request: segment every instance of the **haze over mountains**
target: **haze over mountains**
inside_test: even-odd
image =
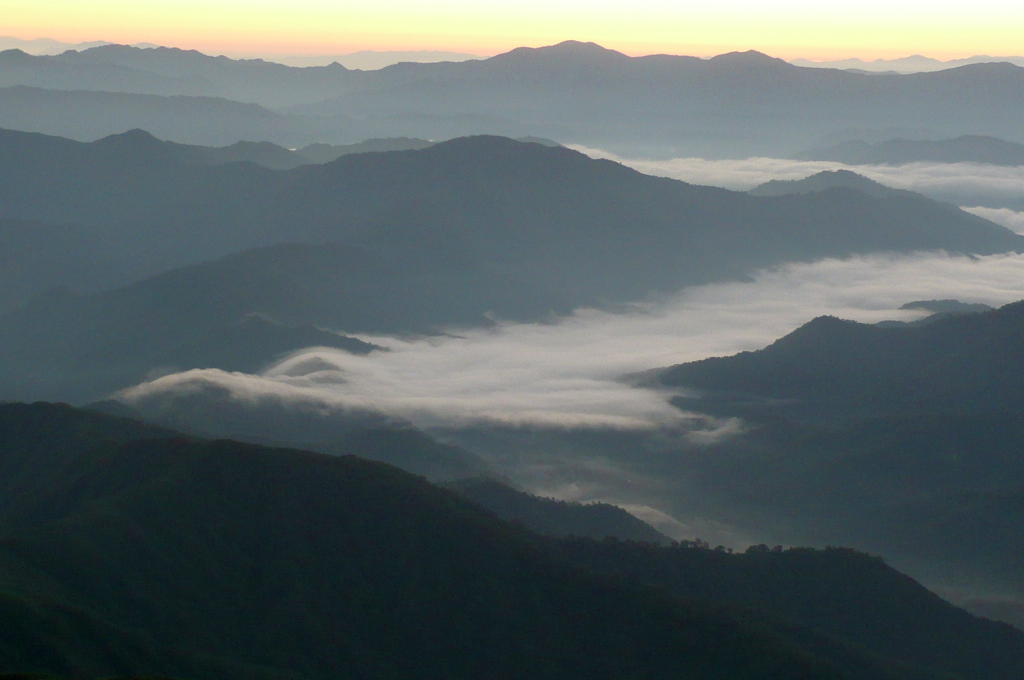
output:
[[[89,140],[141,126],[173,142],[228,145],[237,141],[270,141],[294,148],[314,142],[351,143],[370,137],[404,136],[439,139],[472,134],[530,135],[640,154],[721,156],[791,154],[852,130],[874,131],[910,127],[937,136],[990,135],[1021,143],[1021,113],[1016,105],[1024,89],[1024,69],[1005,63],[973,64],[945,71],[904,76],[868,75],[836,70],[803,68],[753,52],[721,55],[707,60],[691,57],[656,56],[632,58],[593,44],[568,42],[546,48],[520,49],[488,59],[458,63],[399,64],[376,71],[350,71],[340,66],[297,68],[257,61],[237,61],[178,50],[106,46],[54,56],[33,56],[13,50],[0,54],[0,84],[5,86],[0,126]],[[160,118],[162,108],[178,107],[174,121]],[[223,99],[253,104],[262,108],[238,108]],[[188,97],[169,100],[146,98],[139,95]]]
[[[825,149],[815,150],[804,153],[799,157],[810,160],[832,160],[854,165],[869,164],[883,164],[898,165],[917,162],[961,163],[966,162],[1011,166],[1024,166],[1024,145],[1007,142],[996,138],[977,136],[963,136],[955,139],[935,141],[896,139],[871,144],[861,141],[850,141]]]
[[[631,56],[572,41],[460,63],[405,63],[365,72],[336,64],[305,68],[170,49],[107,45],[46,56],[0,51],[0,630],[0,671],[76,679],[119,676],[261,679],[482,677],[899,680],[1019,680],[1024,663],[1024,392],[1019,385],[1024,329],[1022,67],[988,62],[908,76],[798,67],[753,51],[711,57]]]
[[[729,279],[784,262],[884,251],[934,250],[980,254],[1022,250],[1024,238],[980,218],[912,194],[872,196],[843,186],[808,194],[764,198],[648,177],[608,161],[596,161],[568,149],[491,137],[459,139],[416,151],[353,154],[326,165],[308,165],[283,173],[247,163],[194,165],[202,150],[163,143],[139,131],[89,144],[9,131],[0,139],[17,169],[0,181],[7,216],[59,224],[78,221],[78,232],[109,244],[108,258],[124,257],[135,276],[222,255],[222,259],[173,270],[125,287],[82,297],[66,293],[41,297],[5,316],[0,341],[4,380],[19,398],[91,401],[137,382],[155,370],[229,367],[196,349],[255,313],[287,326],[311,325],[346,332],[435,332],[447,326],[486,323],[489,317],[533,321],[580,307],[631,302],[687,286]],[[287,349],[274,342],[265,363]],[[66,273],[50,285],[68,284]]]
[[[246,55],[229,54],[230,58],[262,60],[295,67],[326,66],[336,62],[349,69],[376,70],[397,63],[407,62],[430,63],[445,61],[462,61],[479,58],[478,55],[456,52],[432,50],[395,51],[361,50],[355,52],[332,54],[315,54],[269,53]],[[19,50],[35,56],[56,56],[71,50],[79,52],[97,47],[114,45],[107,41],[94,41],[79,43],[69,43],[47,38],[27,39],[0,36],[0,51]],[[156,45],[141,42],[130,47],[144,49],[161,49]]]
[[[968,65],[984,63],[1009,63],[1024,67],[1024,57],[1017,56],[995,57],[984,55],[976,55],[971,57],[943,61],[918,55],[911,56],[894,59],[879,59],[868,61],[856,58],[830,61],[817,61],[805,59],[795,59],[790,62],[797,66],[806,67],[853,70],[880,73],[915,73],[939,71]]]

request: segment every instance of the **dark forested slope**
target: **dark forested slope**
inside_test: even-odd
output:
[[[981,621],[927,591],[922,585],[886,566],[882,559],[846,549],[811,550],[807,549],[769,550],[764,544],[735,555],[707,549],[654,547],[573,539],[559,545],[572,562],[601,572],[626,575],[684,597],[731,603],[757,609],[800,622],[883,654],[954,674],[1018,678],[1022,658],[1015,644],[1022,634],[1000,623]]]
[[[623,540],[657,543],[668,543],[669,539],[648,524],[618,507],[605,503],[572,503],[550,498],[537,497],[494,479],[485,477],[475,477],[455,481],[445,485],[493,512],[506,521],[519,523],[533,531],[544,535],[560,537],[571,536],[601,539],[610,536]]]
[[[872,415],[893,415],[947,411],[959,413],[1014,412],[1024,411],[1024,389],[1018,375],[1024,356],[1020,340],[1024,335],[1024,303],[1014,303],[992,311],[940,319],[930,324],[883,328],[829,317],[819,317],[764,349],[672,367],[661,372],[656,381],[667,386],[685,386],[704,391],[708,401],[730,404],[749,413],[759,410],[832,419]]]
[[[1021,571],[1024,471],[1020,442],[1024,439],[1024,398],[1019,377],[1023,359],[1020,340],[1024,335],[1024,303],[1014,303],[995,310],[940,318],[928,324],[880,327],[822,316],[760,351],[676,366],[661,372],[660,384],[697,389],[698,396],[677,399],[685,408],[746,417],[749,427],[740,435],[720,442],[697,474],[703,489],[716,500],[717,508],[737,523],[802,542],[841,542],[884,552],[932,583],[1016,601],[1024,591]]]
[[[116,419],[45,404],[0,406],[0,466],[5,472],[0,505],[0,612],[5,628],[3,666],[6,671],[42,671],[81,677],[144,673],[201,678],[455,677],[648,678],[907,678],[923,676],[808,630],[679,600],[637,585],[587,575],[549,557],[539,539],[509,526],[454,494],[380,463],[233,443],[192,441]],[[133,428],[151,438],[126,442]]]

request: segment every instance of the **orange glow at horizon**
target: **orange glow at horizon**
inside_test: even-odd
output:
[[[26,39],[45,37],[72,43],[100,40],[132,44],[144,42],[227,54],[338,54],[361,50],[439,50],[488,56],[520,46],[540,47],[569,39],[592,41],[634,56],[661,53],[707,56],[730,51],[754,49],[787,59],[892,58],[918,53],[944,60],[981,54],[1010,56],[1024,54],[1024,3],[1014,7],[994,0],[978,0],[970,6],[948,0],[898,2],[863,0],[854,7],[801,0],[782,0],[768,4],[751,0],[723,0],[714,5],[658,0],[635,0],[629,4],[604,0],[527,0],[483,3],[464,0],[436,0],[428,5],[407,0],[377,0],[373,5],[333,0],[176,0],[93,0],[2,0],[0,34]]]

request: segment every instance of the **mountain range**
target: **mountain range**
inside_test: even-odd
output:
[[[679,677],[707,678],[990,679],[1014,679],[1024,658],[1024,633],[958,610],[876,559],[850,551],[781,550],[760,546],[739,555],[711,550],[697,542],[666,547],[613,540],[553,540],[507,524],[469,501],[392,467],[355,458],[192,438],[139,422],[47,404],[0,406],[0,559],[0,621],[9,632],[0,642],[5,671],[72,677],[154,674],[201,678],[452,677]]]
[[[326,66],[337,62],[348,69],[372,70],[403,62],[420,62],[459,61],[480,58],[473,54],[432,50],[394,51],[363,50],[342,54],[309,54],[265,53],[261,55],[231,55],[236,59],[260,60],[297,67]],[[0,36],[0,51],[17,50],[36,56],[58,56],[70,50],[79,52],[97,47],[115,45],[106,41],[95,41],[79,43],[69,43],[47,38],[27,39]],[[141,43],[130,46],[141,49],[168,49],[149,43]]]
[[[444,327],[488,323],[494,318],[534,320],[582,307],[626,303],[686,286],[737,278],[778,263],[883,251],[943,250],[983,254],[1024,249],[1024,238],[981,218],[913,194],[874,196],[843,186],[797,195],[762,197],[652,177],[557,146],[492,137],[461,138],[419,150],[345,155],[333,162],[277,171],[250,163],[194,164],[197,149],[162,142],[140,131],[88,143],[8,131],[0,136],[0,185],[0,216],[53,224],[77,223],[74,237],[90,239],[104,258],[128,262],[132,271],[164,272],[125,286],[83,296],[70,290],[42,295],[5,315],[0,333],[0,380],[14,397],[92,401],[140,381],[156,369],[226,367],[209,351],[197,351],[253,314],[288,327],[310,326],[342,332],[436,332]],[[67,284],[70,273],[62,273],[50,285]]]
[[[234,60],[175,49],[143,49],[112,45],[54,56],[32,56],[15,50],[0,54],[0,85],[6,85],[0,108],[0,127],[64,135],[87,141],[140,126],[175,142],[227,145],[239,141],[273,141],[293,148],[314,142],[351,143],[363,138],[404,136],[437,139],[477,134],[534,135],[636,155],[727,157],[755,155],[785,157],[828,139],[868,131],[911,128],[939,138],[978,133],[1023,143],[1019,102],[1024,91],[1024,69],[1007,63],[977,63],[933,73],[876,75],[829,69],[803,68],[754,52],[725,54],[709,59],[661,55],[632,58],[592,43],[567,42],[543,48],[521,48],[488,59],[430,64],[398,64],[375,71],[350,71],[340,66],[297,68],[255,60]]]
[[[944,70],[973,64],[1006,62],[1024,67],[1024,57],[1017,56],[995,57],[984,55],[976,55],[965,58],[944,61],[919,55],[910,56],[894,59],[879,59],[867,61],[856,58],[834,61],[814,61],[806,59],[796,59],[790,62],[797,66],[808,67],[853,70],[878,73],[914,73]]]
[[[0,89],[0,128],[57,135],[88,141],[136,129],[145,129],[163,138],[193,145],[226,146],[242,141],[269,141],[292,148],[317,143],[352,143],[368,137],[350,121],[340,117],[324,118],[280,113],[256,105],[208,96],[163,95],[79,90],[53,90],[19,85]]]
[[[724,515],[755,533],[811,543],[838,541],[882,552],[933,585],[1005,601],[1007,612],[1024,597],[1022,546],[1024,463],[1020,455],[1024,401],[1017,378],[1022,361],[1018,341],[1024,330],[1024,303],[1014,303],[995,310],[945,315],[927,324],[869,325],[827,317],[817,318],[762,350],[681,365],[660,372],[658,384],[697,391],[675,399],[679,407],[743,418],[749,425],[741,435],[715,444],[707,462],[689,470],[691,482],[698,485]]]
[[[1016,224],[1005,203],[941,202],[839,169],[735,192],[647,175],[600,156],[667,158],[717,175],[794,176],[793,167],[925,163],[944,166],[870,170],[874,176],[930,173],[936,185],[1011,187],[1024,160],[1024,68],[1010,63],[977,63],[907,75],[799,67],[754,51],[700,58],[659,55],[633,58],[592,43],[569,42],[462,62],[400,63],[369,72],[334,64],[304,67],[149,46],[97,45],[36,57],[15,48],[0,55],[0,152],[0,680],[122,678],[265,680],[490,678],[762,680],[1020,680],[1024,666],[1024,344],[1024,301],[993,309],[979,286],[958,300],[918,300],[902,306],[909,320],[864,324],[823,315],[760,349],[621,376],[686,341],[688,357],[721,334],[670,336],[671,323],[718,323],[701,300],[729,313],[762,315],[804,299],[781,285],[872,267],[875,278],[949,254],[947,271],[996,272],[1005,295],[1024,237],[979,215]],[[522,332],[563,341],[562,354],[537,358],[543,344],[507,345]],[[584,417],[543,410],[563,395]],[[527,416],[506,407],[538,395]],[[657,346],[635,335],[659,323]],[[597,328],[604,351],[581,341]]]

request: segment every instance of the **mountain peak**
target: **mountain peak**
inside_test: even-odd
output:
[[[111,135],[94,142],[95,146],[124,160],[135,159],[135,161],[154,162],[158,159],[162,162],[172,162],[171,145],[159,139],[150,133],[140,129],[133,129],[123,133]]]
[[[95,143],[103,145],[128,144],[150,144],[154,143],[162,144],[163,142],[150,133],[142,129],[136,128],[124,132],[110,135],[99,140]]]
[[[736,51],[723,54],[713,57],[708,61],[712,64],[726,66],[761,67],[768,66],[778,68],[797,68],[782,59],[775,58],[755,50],[749,50],[741,52]]]
[[[550,46],[538,48],[539,50],[553,52],[565,52],[577,54],[621,54],[621,53],[604,47],[594,42],[587,42],[572,40],[567,40]]]
[[[836,188],[852,189],[877,198],[899,195],[909,196],[911,192],[891,188],[859,174],[848,170],[839,169],[837,170],[825,170],[800,180],[772,180],[750,190],[750,194],[763,197],[814,193]]]
[[[627,55],[601,46],[595,43],[568,40],[553,45],[535,48],[520,47],[486,61],[543,61],[556,60],[563,63],[581,64],[586,63],[606,63],[610,61],[619,61],[631,59]]]

